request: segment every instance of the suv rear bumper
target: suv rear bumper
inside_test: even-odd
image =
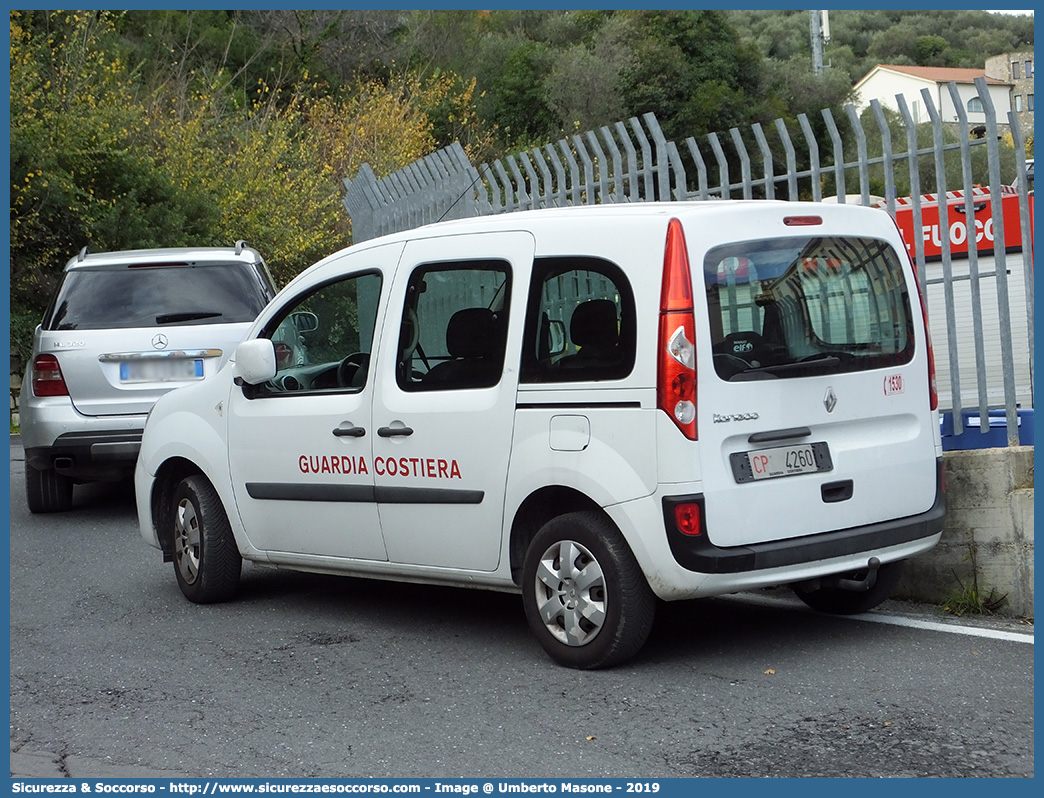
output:
[[[690,571],[707,574],[731,574],[769,569],[814,562],[885,548],[932,537],[939,534],[943,527],[946,507],[944,465],[941,458],[938,462],[937,492],[933,506],[925,513],[895,520],[783,540],[728,548],[717,547],[710,540],[704,527],[698,535],[684,535],[676,526],[674,507],[680,503],[697,503],[701,508],[700,518],[705,518],[703,495],[663,497],[663,510],[668,542],[677,564]]]
[[[132,473],[141,444],[142,430],[75,432],[61,435],[49,446],[30,447],[25,449],[26,463],[39,470],[52,469],[58,473],[75,479],[88,480],[98,480],[119,479]]]

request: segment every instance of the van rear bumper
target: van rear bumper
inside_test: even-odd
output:
[[[936,496],[933,506],[923,514],[879,523],[777,541],[727,548],[715,546],[709,539],[704,525],[705,503],[703,494],[663,497],[663,512],[666,531],[671,551],[678,564],[689,571],[708,574],[728,574],[762,570],[813,562],[885,548],[931,537],[940,533],[943,528],[946,508],[944,462],[939,458]],[[675,506],[688,503],[700,505],[701,534],[690,535],[680,532],[675,517]]]

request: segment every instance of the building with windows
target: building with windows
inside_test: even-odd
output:
[[[982,101],[975,83],[976,78],[985,77],[992,103],[999,120],[1006,119],[1013,102],[1013,84],[1007,79],[994,76],[984,69],[951,68],[893,65],[877,65],[854,86],[856,109],[861,112],[876,98],[883,107],[898,110],[897,96],[903,95],[915,123],[930,122],[921,92],[927,89],[944,123],[957,123],[959,118],[948,86],[955,83],[960,100],[967,112],[969,134],[977,135],[985,120]],[[1032,54],[1028,54],[1032,65]]]
[[[1020,127],[1025,135],[1032,135],[1034,127],[1034,56],[1032,51],[1006,53],[987,59],[985,63],[985,72],[987,76],[1010,83],[1010,106],[1018,115]]]

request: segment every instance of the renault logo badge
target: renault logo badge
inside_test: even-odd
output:
[[[835,409],[838,400],[833,388],[832,387],[828,387],[824,400],[824,405],[828,413],[830,413]]]
[[[165,349],[168,344],[168,340],[165,334],[156,334],[152,339],[152,344],[155,349],[160,350]]]

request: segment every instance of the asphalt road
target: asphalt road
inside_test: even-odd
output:
[[[77,488],[72,512],[32,517],[25,507],[21,448],[11,441],[11,772],[40,754],[63,776],[178,774],[190,777],[586,777],[1033,776],[1033,628],[1010,620],[966,623],[942,616],[939,610],[890,602],[874,615],[889,623],[814,615],[784,592],[661,606],[652,638],[637,659],[615,670],[581,673],[553,665],[529,634],[518,596],[283,572],[247,566],[238,600],[204,608],[182,599],[171,567],[138,536],[130,485]]]

